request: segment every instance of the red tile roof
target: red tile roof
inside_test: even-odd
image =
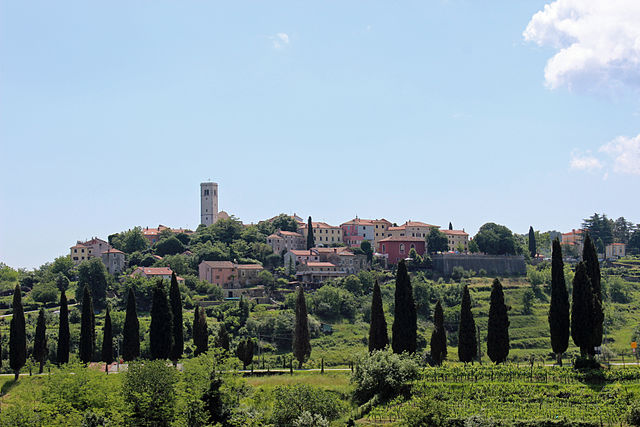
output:
[[[389,237],[379,240],[379,242],[426,242],[423,238],[402,236],[398,236],[396,237]]]
[[[453,230],[443,229],[445,230],[441,230],[444,234],[451,235],[464,235],[468,236],[468,233],[467,233],[462,230]]]
[[[262,265],[258,264],[238,264],[235,266],[239,269],[250,270],[262,270],[264,269]]]
[[[278,232],[282,235],[287,236],[299,237],[301,238],[303,237],[300,233],[288,231],[281,230]]]
[[[313,255],[310,250],[290,250],[290,252],[297,256],[309,256]]]
[[[308,262],[303,265],[305,265],[309,267],[338,267],[334,264],[329,262]]]
[[[101,253],[106,254],[115,254],[119,253],[123,254],[125,253],[121,251],[113,248],[110,249],[104,252]]]
[[[138,272],[142,273],[147,276],[168,275],[170,276],[172,274],[172,270],[168,267],[138,267],[132,274],[132,275]]]
[[[203,261],[204,264],[212,268],[217,268],[232,269],[234,268],[234,264],[229,261]]]
[[[342,224],[340,225],[364,225],[371,226],[375,225],[373,220],[357,218],[355,218]]]
[[[267,238],[270,239],[283,239],[282,237],[274,233],[274,234],[269,235]]]
[[[421,222],[417,221],[408,221],[403,225],[413,227],[424,227],[437,228],[441,228],[438,226]]]

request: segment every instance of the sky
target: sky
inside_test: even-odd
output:
[[[469,0],[273,2],[178,1],[77,2],[63,1],[0,1],[0,261],[13,267],[33,268],[67,253],[77,241],[111,234],[137,226],[197,227],[199,223],[199,183],[211,179],[219,184],[220,208],[249,224],[284,212],[338,225],[354,217],[383,218],[399,223],[412,219],[468,231],[472,235],[486,222],[500,223],[521,234],[534,229],[569,231],[595,212],[640,222],[640,4],[635,0],[508,0],[481,2]]]

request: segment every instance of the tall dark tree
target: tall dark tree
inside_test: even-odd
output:
[[[170,357],[174,364],[177,365],[177,360],[181,358],[184,350],[183,322],[182,303],[181,296],[175,272],[172,273],[170,292],[170,301],[173,324],[173,343]]]
[[[92,302],[99,309],[104,308],[106,301],[106,294],[108,278],[108,273],[104,264],[99,256],[90,259],[79,264],[77,268],[78,272],[78,281],[76,295],[76,299],[80,299],[80,293],[84,291],[84,287],[88,286],[91,292]]]
[[[384,349],[388,345],[389,341],[388,339],[387,324],[385,318],[380,288],[377,280],[374,285],[371,306],[371,315],[369,334],[369,351]]]
[[[461,303],[460,319],[458,335],[458,352],[459,360],[465,363],[473,362],[477,355],[477,347],[476,328],[471,309],[471,303],[470,294],[467,285],[464,285]]]
[[[581,354],[584,357],[593,354],[593,312],[593,294],[591,290],[591,281],[587,273],[586,263],[582,261],[577,264],[573,282],[571,314],[571,335],[576,346],[580,348]]]
[[[228,333],[224,324],[225,323],[221,323],[219,328],[218,331],[215,342],[216,346],[223,349],[227,351],[229,351],[230,347],[230,342]]]
[[[504,294],[502,286],[499,280],[495,278],[492,285],[492,289],[490,299],[490,305],[488,321],[487,338],[487,353],[490,359],[495,363],[501,363],[506,361],[509,351],[510,346],[509,339],[509,330],[508,310],[504,300]]]
[[[299,365],[299,369],[301,369],[304,362],[307,360],[311,353],[310,336],[308,325],[308,320],[306,303],[304,293],[302,287],[297,287],[297,291],[295,309],[295,319],[292,348],[294,357],[298,360]]]
[[[252,363],[254,354],[254,344],[252,339],[247,337],[241,340],[238,344],[236,351],[236,355],[243,364],[243,369],[246,369],[248,365]]]
[[[311,216],[310,215],[308,219],[307,232],[308,230],[307,237],[307,250],[312,248],[315,247],[315,241],[313,227]]]
[[[444,316],[442,306],[439,300],[438,300],[435,307],[434,314],[434,329],[431,336],[430,346],[431,352],[431,357],[434,363],[440,366],[447,356],[447,343],[446,332],[444,326]]]
[[[62,290],[60,298],[60,309],[59,320],[58,335],[57,358],[57,363],[59,364],[68,363],[69,359],[70,342],[69,315],[68,304],[65,292]]]
[[[136,306],[135,294],[133,288],[129,288],[127,300],[125,319],[123,329],[123,343],[122,356],[125,361],[132,361],[139,357],[140,353],[140,346],[139,323]]]
[[[528,237],[528,247],[531,258],[535,258],[535,257],[537,253],[537,246],[536,242],[535,233],[531,225],[530,227]]]
[[[229,410],[224,403],[221,388],[223,381],[214,368],[210,375],[210,384],[208,390],[203,395],[201,400],[204,402],[204,408],[208,414],[209,422],[214,425],[220,424],[223,425],[227,425],[226,422],[229,416]]]
[[[567,350],[569,337],[570,323],[569,311],[570,311],[569,299],[565,279],[561,245],[559,239],[555,238],[552,245],[551,288],[551,299],[548,318],[549,324],[552,349],[556,355],[557,363],[562,367],[562,354]]]
[[[85,364],[90,362],[93,358],[95,347],[95,317],[92,298],[90,290],[88,286],[84,286],[83,295],[81,317],[81,326],[79,352],[80,360]]]
[[[113,343],[112,324],[111,320],[109,307],[107,307],[105,317],[103,331],[103,338],[101,356],[102,361],[106,363],[105,371],[108,375],[108,371],[109,365],[114,361],[113,352]]]
[[[14,372],[16,381],[18,380],[20,370],[26,362],[27,351],[26,344],[26,336],[24,311],[21,298],[21,288],[19,284],[14,289],[12,309],[12,316],[10,324],[9,350],[10,362],[10,367]]]
[[[196,305],[194,314],[193,333],[193,340],[195,347],[194,355],[197,356],[201,354],[206,353],[208,349],[208,329],[205,310]]]
[[[449,230],[453,230],[453,227],[451,222],[449,222],[449,227],[448,228]]]
[[[583,260],[585,263],[587,275],[589,276],[591,287],[591,291],[593,295],[592,306],[592,341],[589,348],[592,349],[590,355],[594,356],[595,348],[602,344],[603,328],[604,314],[602,304],[601,279],[601,275],[599,262],[596,247],[588,232],[584,240],[583,253]]]
[[[45,311],[42,307],[39,312],[37,320],[34,340],[33,355],[35,361],[39,363],[39,373],[42,373],[43,371],[45,361],[48,354],[46,332],[46,322]]]
[[[406,265],[404,260],[400,260],[397,269],[395,296],[394,319],[392,327],[392,346],[393,352],[399,354],[403,352],[415,353],[416,349],[417,331],[417,312],[413,296],[411,281],[407,271]]]
[[[151,359],[165,359],[169,358],[171,352],[173,337],[172,328],[173,330],[173,322],[170,308],[168,302],[165,287],[162,280],[158,280],[153,290],[151,314],[151,320],[149,332]]]

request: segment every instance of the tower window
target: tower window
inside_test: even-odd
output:
[[[204,195],[207,196],[209,195],[209,189],[205,189],[204,191]]]

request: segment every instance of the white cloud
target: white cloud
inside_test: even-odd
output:
[[[574,151],[571,155],[570,165],[570,169],[575,170],[586,171],[590,172],[601,169],[602,165],[600,161],[595,157],[589,154],[582,154],[578,152]]]
[[[277,49],[281,49],[283,48],[290,43],[290,39],[288,34],[284,33],[278,33],[274,36],[269,37],[271,40],[274,48]]]
[[[640,0],[557,0],[548,4],[533,16],[523,34],[524,38],[541,46],[549,46],[559,51],[547,63],[545,70],[546,84],[553,89],[563,86],[576,89],[617,88],[623,86],[640,88]]]
[[[600,147],[599,151],[605,153],[611,157],[613,161],[613,168],[614,172],[622,174],[640,175],[640,134],[634,138],[631,138],[620,136],[608,143]]]

